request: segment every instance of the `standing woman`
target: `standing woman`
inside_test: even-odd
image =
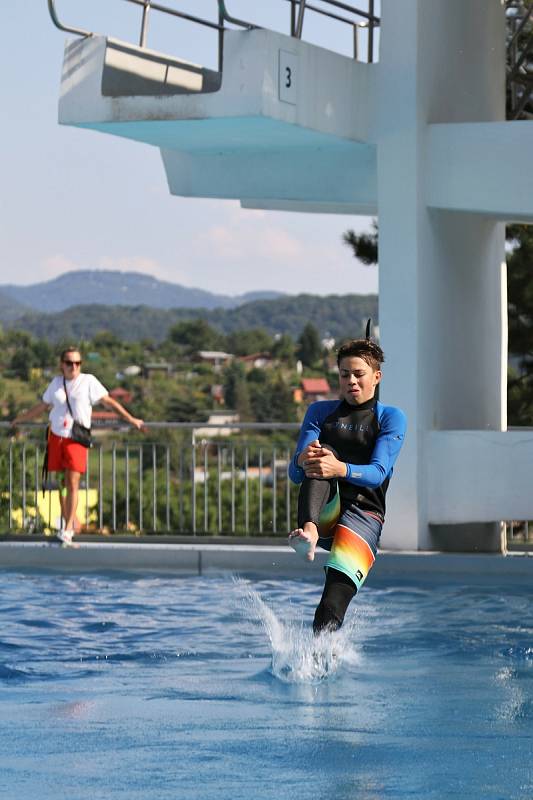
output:
[[[58,538],[66,544],[71,544],[74,533],[74,524],[78,502],[80,478],[87,468],[87,447],[72,438],[74,421],[88,430],[91,425],[92,406],[100,402],[119,413],[126,421],[139,430],[144,426],[143,420],[133,417],[122,405],[109,395],[107,390],[94,375],[81,372],[82,359],[79,350],[73,346],[62,351],[60,358],[60,374],[52,380],[43,394],[42,401],[27,411],[20,414],[13,421],[13,425],[38,417],[45,411],[49,411],[50,427],[48,442],[48,472],[64,472],[65,492],[60,492],[60,501],[64,525],[58,533]]]

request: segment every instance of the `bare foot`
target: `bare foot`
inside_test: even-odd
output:
[[[310,562],[314,560],[316,547],[318,539],[318,533],[300,528],[294,530],[289,534],[288,543],[299,555]]]

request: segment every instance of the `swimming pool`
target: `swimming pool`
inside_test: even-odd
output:
[[[533,634],[530,594],[526,583],[500,583],[497,589],[459,582],[376,580],[361,593],[339,642],[323,641],[315,658],[308,627],[320,589],[318,581],[290,580],[234,581],[229,577],[126,576],[7,571],[0,573],[1,795],[10,798],[129,799],[246,800],[323,798],[373,800],[388,798],[530,798],[533,794]]]

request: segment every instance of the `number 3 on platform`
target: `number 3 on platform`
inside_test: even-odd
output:
[[[298,57],[293,53],[283,50],[279,50],[279,97],[280,101],[295,105],[297,102],[297,96],[296,92],[297,88],[297,71]]]

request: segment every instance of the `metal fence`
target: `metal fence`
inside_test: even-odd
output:
[[[235,424],[151,423],[144,437],[121,433],[120,429],[96,432],[94,447],[89,451],[87,472],[82,481],[78,509],[78,520],[82,531],[137,534],[148,533],[192,535],[283,536],[295,525],[298,488],[288,480],[287,469],[299,425],[292,423],[239,423]],[[43,426],[27,425],[28,434],[20,439],[4,437],[0,442],[0,533],[54,533],[60,522],[59,487],[55,476],[50,476],[43,486],[41,471],[45,449]],[[509,520],[504,522],[507,548],[511,550],[533,550],[533,523],[526,520]],[[8,431],[7,424],[0,424],[0,430]]]
[[[224,432],[233,431],[232,436],[220,438],[221,426],[186,423],[157,423],[148,425],[148,432],[143,438],[126,436],[117,431],[104,434],[96,432],[94,447],[89,451],[87,473],[82,479],[78,508],[78,521],[82,530],[105,532],[151,532],[202,535],[284,535],[292,526],[298,489],[288,480],[287,469],[298,425],[290,423],[245,423],[222,426]],[[43,483],[41,474],[45,448],[39,426],[26,426],[34,429],[21,439],[5,439],[0,449],[0,532],[52,533],[60,524],[59,484],[53,474]],[[273,444],[271,436],[275,433],[278,440]]]

